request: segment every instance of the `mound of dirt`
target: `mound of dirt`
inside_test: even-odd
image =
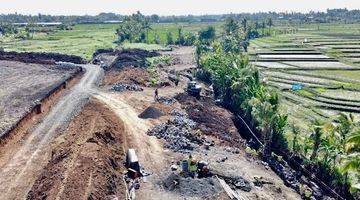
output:
[[[188,177],[186,178],[174,173],[168,176],[163,182],[164,188],[167,190],[175,192],[181,194],[182,196],[189,197],[209,198],[211,197],[222,192],[222,188],[220,184],[216,179],[211,177],[207,178],[200,178],[202,179]]]
[[[175,99],[182,104],[182,106],[186,111],[190,119],[191,119],[197,123],[197,127],[204,133],[217,137],[234,145],[240,144],[241,138],[233,121],[233,117],[232,113],[221,107],[217,106],[211,98],[204,97],[199,100],[192,96],[183,93],[176,95]]]
[[[65,62],[69,62],[77,64],[83,64],[87,62],[82,58],[78,56],[61,54],[57,53],[46,53],[38,52],[40,53],[34,52],[21,52],[23,53],[15,52],[10,52],[0,51],[0,60],[7,60],[18,61],[28,63],[50,64],[55,64],[55,62],[60,62],[58,61]]]
[[[125,137],[123,124],[113,112],[95,100],[91,100],[70,124],[68,130],[52,143],[51,158],[49,162],[41,172],[27,195],[27,199],[112,199],[111,197],[115,195],[121,199],[125,199],[125,186],[122,177],[122,171],[126,169],[122,165],[122,156],[126,147],[124,145]]]
[[[142,86],[146,86],[149,84],[151,77],[149,73],[146,69],[141,68],[129,67],[125,67],[121,69],[112,69],[108,71],[106,71],[103,81],[102,85],[112,85],[120,82],[125,84],[137,84]]]
[[[146,58],[151,57],[159,56],[160,54],[154,51],[148,51],[140,49],[126,49],[124,50],[118,51],[116,52],[117,58],[113,65],[109,68],[113,67],[116,68],[121,68],[127,66],[142,67],[146,67]]]
[[[151,106],[149,107],[142,112],[138,117],[141,118],[146,119],[150,118],[155,119],[160,117],[164,115],[163,114],[161,111],[154,107]]]

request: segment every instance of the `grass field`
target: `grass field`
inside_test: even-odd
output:
[[[0,38],[0,47],[7,51],[18,51],[22,52],[26,51],[41,52],[55,52],[68,54],[80,56],[87,59],[91,58],[94,51],[99,48],[108,48],[117,46],[113,43],[116,39],[115,32],[117,25],[113,24],[93,24],[89,25],[75,25],[72,30],[58,30],[54,32],[46,33],[35,33],[32,39],[24,39],[26,40],[11,38]]]
[[[289,114],[290,123],[298,125],[303,128],[304,133],[308,133],[311,122],[314,119],[326,120],[335,117],[338,112],[354,113],[357,119],[360,115],[360,105],[358,101],[360,85],[360,67],[349,59],[345,57],[346,53],[337,53],[343,48],[338,46],[343,43],[355,43],[360,42],[360,40],[352,37],[359,35],[360,25],[315,25],[300,26],[297,33],[291,34],[280,35],[253,40],[249,49],[256,60],[254,64],[258,66],[262,74],[266,79],[269,85],[280,91],[282,98],[282,103],[281,110],[285,113]],[[299,91],[292,91],[291,89],[294,84],[302,84],[305,88]],[[327,57],[338,59],[340,62],[320,60]],[[269,57],[276,58],[276,62],[270,62],[265,59]],[[356,50],[360,45],[355,44],[350,46]],[[314,61],[305,61],[310,58]],[[339,48],[333,50],[333,46]],[[356,57],[355,53],[352,57]]]
[[[62,53],[80,56],[86,59],[91,59],[92,55],[96,49],[103,48],[112,48],[116,46],[115,42],[117,38],[116,33],[117,24],[78,24],[73,27],[73,30],[58,30],[48,33],[35,33],[31,39],[18,39],[13,36],[5,37],[0,37],[0,47],[7,51],[32,52],[53,52]],[[166,43],[166,38],[167,32],[171,32],[175,41],[178,36],[178,28],[181,27],[184,34],[191,32],[196,33],[203,28],[210,25],[220,28],[221,23],[166,23],[162,24],[153,24],[152,28],[149,32],[149,40],[154,41],[155,32],[159,37],[162,44]],[[127,48],[132,47],[150,49],[156,49],[160,48],[159,45],[147,45],[137,44],[133,45],[125,44]]]

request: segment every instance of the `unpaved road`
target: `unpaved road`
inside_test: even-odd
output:
[[[126,148],[135,148],[143,167],[152,174],[147,183],[142,183],[141,188],[137,193],[137,199],[185,199],[182,195],[167,191],[160,187],[159,181],[164,179],[164,171],[168,170],[172,162],[183,158],[183,156],[163,149],[162,140],[146,135],[146,131],[160,121],[139,119],[138,115],[145,105],[149,105],[153,103],[152,93],[154,88],[146,88],[143,92],[122,94],[105,92],[95,88],[103,73],[99,66],[85,65],[86,73],[79,83],[63,96],[39,125],[34,128],[19,148],[7,153],[16,152],[9,156],[0,156],[0,200],[24,199],[29,194],[32,199],[37,199],[44,194],[50,199],[84,199],[90,197],[97,199],[90,191],[92,187],[91,183],[95,181],[102,181],[91,172],[98,171],[99,163],[105,163],[104,155],[110,154],[99,154],[103,149],[96,150],[94,140],[93,131],[98,129],[91,126],[100,126],[107,131],[115,126],[119,127],[115,130],[109,132],[125,134],[124,144],[115,144]],[[244,160],[243,155],[234,155],[234,163],[226,163],[227,167],[233,168],[234,174],[238,174],[251,178],[255,175],[274,178],[273,182],[280,187],[284,194],[276,192],[277,188],[269,188],[257,189],[247,195],[251,199],[298,199],[298,195],[283,185],[281,180],[271,171],[266,170],[263,166],[257,166],[252,162],[244,161],[240,163],[246,167],[238,166],[238,159]],[[82,114],[72,119],[75,113],[79,111],[91,96],[97,99],[118,117],[119,123],[112,117],[93,117],[98,121],[93,121],[91,114],[96,115],[104,111],[94,112],[89,106],[101,106],[93,103],[85,107],[82,113],[85,113],[84,120],[79,120]],[[171,87],[160,90],[160,94],[172,95],[176,92],[181,92],[187,80],[182,80],[178,87]],[[191,48],[187,52],[186,62],[172,67],[181,70],[193,66],[189,60],[193,57]],[[56,158],[64,149],[71,151],[67,156],[58,162]],[[215,159],[214,155],[222,157],[218,150],[209,154],[210,159]],[[63,134],[62,129],[68,125],[72,121],[68,130]],[[108,173],[101,173],[108,178],[114,176]],[[55,150],[55,160],[51,154],[52,150]],[[225,167],[225,163],[220,163],[219,168]],[[178,57],[183,57],[181,50]],[[75,137],[68,140],[67,136]],[[7,160],[3,158],[13,157]],[[250,166],[253,170],[247,170]],[[211,160],[212,164],[217,161]]]
[[[89,91],[94,85],[98,83],[103,72],[98,66],[90,65],[84,65],[86,72],[80,82],[61,98],[39,125],[33,129],[29,135],[22,143],[21,147],[15,151],[10,160],[0,160],[0,199],[8,200],[13,199],[23,199],[31,186],[37,175],[49,159],[49,148],[48,144],[53,140],[70,121],[76,112],[80,110],[90,97]]]

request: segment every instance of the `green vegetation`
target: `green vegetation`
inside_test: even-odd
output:
[[[0,47],[7,51],[18,51],[23,52],[27,51],[34,52],[54,52],[75,55],[80,56],[86,59],[90,59],[95,50],[101,48],[112,48],[117,45],[112,42],[116,41],[115,32],[117,25],[111,24],[83,24],[73,26],[71,30],[56,30],[47,33],[41,32],[35,32],[31,38],[18,38],[17,35],[11,35],[0,37]],[[19,34],[23,34],[24,30],[21,30]]]
[[[360,127],[351,114],[345,113],[335,114],[336,117],[329,117],[327,110],[336,109],[346,109],[352,106],[357,109],[358,104],[354,101],[334,98],[318,97],[319,93],[326,92],[329,87],[340,88],[351,91],[357,88],[359,77],[350,73],[357,74],[358,71],[346,71],[344,66],[339,66],[340,71],[335,68],[327,74],[316,69],[321,69],[321,64],[313,68],[314,72],[299,72],[286,70],[296,68],[301,69],[297,63],[285,64],[290,66],[282,71],[261,69],[254,68],[248,61],[247,56],[243,53],[247,51],[243,42],[251,38],[249,32],[250,28],[245,20],[238,21],[233,19],[226,19],[222,36],[213,42],[200,42],[197,46],[198,59],[201,72],[197,73],[199,78],[209,81],[213,84],[215,96],[223,101],[223,105],[244,118],[253,128],[263,144],[262,154],[265,158],[273,152],[282,156],[294,155],[302,159],[305,168],[316,169],[313,174],[341,195],[349,196],[349,190],[356,196],[358,191],[356,187],[359,180],[359,145],[358,136]],[[293,31],[298,35],[278,35],[256,39],[251,45],[272,51],[279,48],[296,50],[300,48],[307,50],[310,46],[297,42],[292,42],[298,37],[310,37]],[[297,91],[282,91],[268,87],[260,78],[260,74],[270,77],[267,81],[287,86],[289,90],[292,84],[301,83],[310,88]],[[348,74],[342,78],[340,74]],[[355,80],[348,80],[349,76]],[[292,113],[291,109],[297,110]],[[311,63],[307,63],[311,68]],[[301,114],[300,118],[296,114]]]
[[[125,43],[121,45],[123,48],[128,49],[142,49],[150,51],[163,50],[170,50],[170,49],[161,45],[155,44],[139,43]]]

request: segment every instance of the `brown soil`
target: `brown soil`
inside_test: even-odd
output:
[[[111,69],[107,71],[104,77],[102,85],[111,85],[119,82],[123,83],[132,84],[138,84],[142,86],[145,86],[149,84],[150,76],[149,72],[145,69],[141,68],[130,67],[126,67],[122,69]]]
[[[8,133],[7,137],[1,140],[0,141],[0,166],[12,157],[14,153],[21,144],[21,141],[29,134],[31,126],[38,124],[48,113],[52,107],[54,105],[58,102],[59,98],[81,79],[81,76],[77,76],[68,82],[66,88],[61,88],[53,93],[52,95],[47,98],[43,99],[41,105],[41,109],[42,113],[38,114],[34,112],[28,115],[20,122],[17,125],[12,131]]]
[[[233,121],[234,115],[227,110],[216,105],[212,99],[207,97],[203,97],[199,100],[192,96],[190,96],[184,93],[181,93],[175,97],[182,105],[183,109],[185,109],[188,114],[190,119],[194,120],[197,124],[198,128],[205,134],[214,136],[233,145],[239,145],[241,140],[240,134],[238,132]]]
[[[0,51],[0,60],[7,60],[18,61],[28,63],[50,64],[55,64],[56,61],[70,62],[80,64],[84,64],[85,60],[82,58],[78,56],[61,54],[57,53],[53,53],[33,52],[10,52]]]
[[[114,195],[121,197],[125,197],[125,186],[122,177],[123,168],[122,161],[125,147],[124,140],[124,125],[112,111],[97,101],[91,100],[84,108],[80,114],[73,120],[64,134],[56,139],[52,144],[52,157],[50,161],[39,176],[28,195],[26,199],[105,199],[110,198]]]
[[[34,106],[34,102],[44,98],[55,89],[61,85],[64,81],[76,73],[76,69],[63,69],[53,66],[37,64],[32,64],[9,61],[0,61],[0,136],[9,129]]]

